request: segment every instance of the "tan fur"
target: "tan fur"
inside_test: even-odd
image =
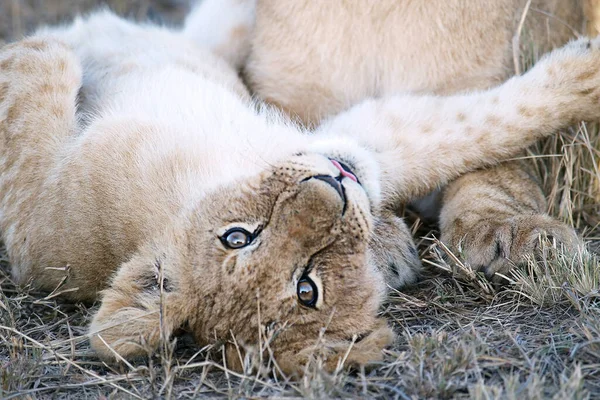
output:
[[[585,0],[585,14],[587,18],[587,34],[590,36],[594,36],[600,34],[600,0]],[[596,203],[600,203],[600,179],[595,179],[594,182],[593,192]],[[598,169],[600,169],[600,160],[598,160],[596,164]]]
[[[586,17],[587,21],[586,28],[586,33],[590,36],[594,36],[600,34],[600,1],[596,0],[584,0],[584,10]]]
[[[159,162],[150,160],[140,169],[136,155],[144,141],[152,140],[156,126],[126,120],[96,125],[82,147],[73,142],[80,131],[75,118],[75,99],[82,82],[79,61],[66,46],[55,40],[33,38],[7,47],[0,53],[1,125],[3,235],[16,276],[48,292],[56,289],[72,300],[92,300],[110,282],[91,327],[93,347],[106,358],[114,358],[112,350],[127,358],[145,352],[145,347],[154,348],[177,329],[188,325],[199,343],[234,339],[243,352],[264,340],[287,373],[299,370],[320,351],[328,352],[326,359],[333,369],[358,337],[346,362],[364,364],[381,358],[381,350],[394,338],[385,321],[377,317],[382,292],[381,281],[366,261],[366,246],[372,222],[368,208],[348,190],[346,195],[358,201],[349,203],[341,219],[339,198],[327,185],[315,180],[304,181],[311,172],[311,156],[297,156],[275,166],[255,178],[218,189],[199,204],[182,204],[178,186],[185,178],[186,166],[195,164],[185,152],[173,153]],[[255,252],[232,253],[218,243],[217,228],[240,219],[266,222]],[[300,306],[290,280],[298,279],[307,265],[323,280],[321,285],[327,289],[325,302],[319,311]],[[227,355],[232,367],[242,367],[236,352]],[[268,344],[265,326],[279,335]],[[322,344],[317,346],[322,327],[330,319]],[[282,264],[295,266],[287,274]],[[109,279],[119,264],[124,265]]]
[[[581,2],[577,0],[534,0],[526,11],[527,0],[471,1],[452,0],[362,1],[335,0],[324,2],[298,1],[291,3],[268,0],[259,0],[251,53],[245,67],[246,78],[253,93],[314,127],[322,121],[369,97],[385,97],[403,93],[427,93],[448,94],[491,87],[504,81],[517,70],[522,70],[521,61],[515,60],[513,44],[520,44],[519,51],[536,57],[568,40],[583,30],[584,22]],[[470,174],[451,183],[446,191],[440,216],[442,238],[456,250],[462,250],[474,268],[484,269],[490,276],[497,271],[504,272],[534,249],[537,234],[544,231],[570,246],[579,243],[572,229],[546,215],[546,204],[541,190],[517,162],[485,172]],[[430,117],[409,140],[426,141],[431,132],[442,130],[447,122],[437,117],[439,104],[432,103]],[[442,151],[422,154],[423,166],[470,151],[468,147],[455,146]],[[499,105],[494,113],[484,117],[485,124],[512,129],[504,120],[512,111]],[[467,137],[474,128],[470,114],[482,105],[475,105],[473,110],[459,110],[453,117]],[[517,111],[524,118],[550,118],[551,108],[520,106]],[[501,233],[512,228],[531,240],[526,245]],[[401,120],[388,120],[395,130],[407,129]],[[565,64],[547,72],[560,74],[571,65]],[[597,11],[593,1],[586,1],[589,15]],[[419,192],[410,197],[400,201],[415,200]],[[520,22],[525,12],[526,19],[521,27]],[[396,242],[401,244],[405,237],[400,236]]]
[[[490,90],[448,97],[403,95],[363,102],[319,126],[315,135],[307,135],[269,110],[257,110],[236,92],[241,88],[235,71],[227,63],[178,34],[156,27],[131,24],[105,12],[66,27],[21,41],[0,50],[0,227],[16,281],[75,300],[92,301],[101,293],[101,305],[93,319],[90,335],[93,348],[105,359],[130,358],[154,350],[178,329],[188,327],[200,344],[225,342],[227,364],[240,369],[247,361],[273,354],[283,373],[301,372],[309,361],[320,355],[329,371],[340,363],[365,364],[382,359],[382,350],[395,336],[378,313],[386,292],[385,283],[393,287],[415,279],[418,268],[409,230],[391,211],[393,206],[471,170],[501,161],[574,120],[597,118],[600,114],[600,40],[575,42],[542,59],[531,71]],[[257,237],[246,247],[228,249],[219,238],[230,228],[242,226]],[[321,295],[314,307],[301,304],[296,288],[303,275],[312,278]],[[346,162],[360,182],[345,176],[332,160]],[[131,61],[140,66],[124,74]],[[400,236],[405,238],[403,246],[393,246]],[[424,140],[414,141],[416,133],[423,133]]]

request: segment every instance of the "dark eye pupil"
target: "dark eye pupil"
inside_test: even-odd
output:
[[[315,305],[318,295],[316,287],[312,281],[308,278],[303,278],[298,282],[297,289],[297,294],[300,301],[305,305],[311,307]]]

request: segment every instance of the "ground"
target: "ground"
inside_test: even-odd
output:
[[[243,375],[224,370],[210,348],[198,349],[184,336],[155,356],[119,367],[108,366],[98,361],[91,352],[84,334],[94,308],[78,304],[66,304],[48,294],[35,293],[12,285],[7,259],[0,259],[0,398],[141,398],[252,397],[258,396],[328,398],[468,398],[483,399],[600,398],[600,263],[593,250],[600,247],[599,160],[600,138],[597,125],[579,124],[530,150],[544,178],[552,213],[575,226],[588,242],[590,250],[571,255],[564,254],[552,243],[546,241],[542,255],[516,271],[509,283],[500,287],[491,285],[481,276],[473,273],[435,239],[436,232],[415,222],[415,229],[423,234],[420,244],[421,254],[427,266],[427,273],[420,283],[393,295],[383,311],[395,327],[400,339],[386,353],[385,361],[374,369],[326,374],[317,367],[308,371],[304,379],[294,381],[254,375]],[[106,2],[118,12],[137,19],[150,19],[176,24],[186,12],[188,1],[97,0],[0,0],[0,43],[17,39],[40,23],[67,21],[74,15]]]

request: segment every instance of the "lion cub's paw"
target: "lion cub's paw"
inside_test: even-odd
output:
[[[39,36],[35,36],[7,45],[0,49],[0,81],[4,85],[9,85],[20,92],[27,91],[34,91],[40,95],[59,87],[66,91],[79,87],[81,80],[81,66],[74,53],[62,42],[51,37]]]
[[[369,253],[371,260],[383,274],[386,285],[395,289],[397,289],[407,284],[415,281],[422,267],[412,235],[410,231],[402,219],[391,213],[386,212],[379,218],[375,222],[374,230],[370,244]]]
[[[571,119],[575,122],[581,120],[594,120],[600,117],[600,36],[592,39],[584,38],[572,41],[566,45],[547,54],[537,63],[531,71],[532,78],[544,83],[544,87],[551,89],[555,92],[553,98],[566,105],[572,105],[573,109],[569,107],[563,107],[566,112],[572,115]]]
[[[502,280],[497,274],[507,275],[513,267],[526,261],[528,256],[536,256],[540,248],[540,238],[546,236],[549,240],[554,240],[568,250],[574,250],[581,242],[574,230],[565,224],[547,215],[541,214],[534,215],[519,215],[503,220],[485,219],[466,226],[457,220],[448,230],[442,232],[442,241],[450,246],[453,251],[462,256],[473,269],[484,272],[487,277],[496,281]]]

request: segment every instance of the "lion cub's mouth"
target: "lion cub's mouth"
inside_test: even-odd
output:
[[[357,177],[352,170],[346,163],[332,159],[330,159],[330,160],[335,167],[340,171],[340,175],[336,178],[339,182],[340,181],[344,178],[348,178],[354,181],[355,182],[360,184],[360,183]]]

